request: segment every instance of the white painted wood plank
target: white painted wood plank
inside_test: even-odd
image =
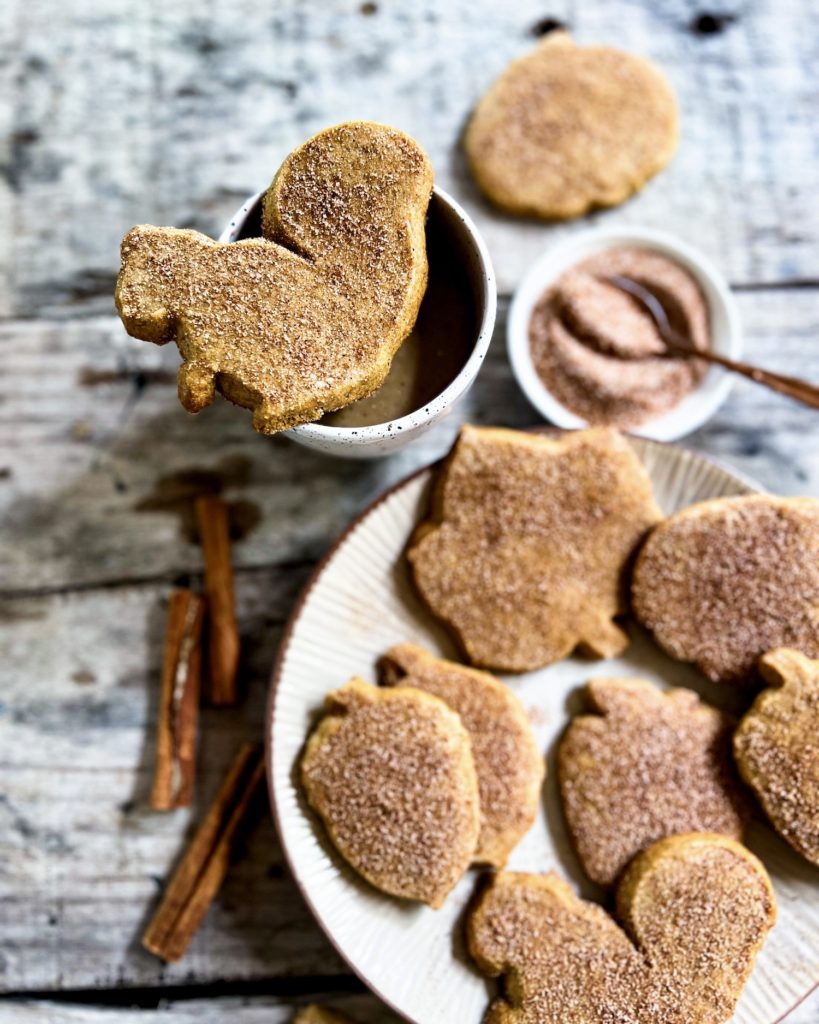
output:
[[[441,455],[448,447],[462,418],[522,427],[539,422],[512,378],[504,351],[503,309],[490,353],[472,392],[456,413],[416,443],[388,461],[366,464],[334,459],[308,451],[283,438],[269,439],[253,434],[246,413],[220,400],[198,417],[190,417],[177,403],[174,379],[178,357],[174,345],[161,349],[126,338],[114,317],[77,322],[8,322],[0,325],[4,370],[0,378],[0,475],[0,512],[7,542],[0,550],[0,591],[96,584],[126,578],[168,577],[201,569],[201,550],[184,535],[181,514],[198,488],[223,485],[227,499],[241,503],[248,532],[234,549],[238,566],[316,558],[365,502],[412,469]],[[720,414],[686,443],[726,460],[780,493],[819,494],[819,440],[812,411],[740,379]],[[746,333],[748,358],[777,369],[800,372],[819,381],[819,302],[813,289],[742,292],[738,296]],[[133,386],[137,373],[149,382],[137,397]],[[114,379],[94,385],[86,382],[95,375]]]
[[[156,1010],[81,1007],[43,1002],[8,1004],[2,1007],[3,1024],[191,1024],[194,1020],[198,1024],[224,1024],[229,1021],[233,1024],[288,1024],[299,1007],[305,1005],[305,1000],[294,1002],[264,997],[244,1000],[234,999],[193,1000],[174,1003]],[[399,1019],[371,996],[335,996],[331,994],[310,1000],[324,1007],[346,1014],[358,1024],[397,1024]],[[793,1024],[803,1024],[795,1019]]]
[[[208,6],[127,0],[112,6],[108,1],[14,0],[6,23],[16,32],[8,59],[11,132],[0,203],[0,220],[13,228],[15,258],[0,292],[0,307],[21,315],[109,309],[119,238],[135,222],[169,223],[217,232],[244,196],[265,186],[287,152],[319,128],[349,118],[370,118],[396,124],[418,137],[432,156],[439,183],[463,200],[489,242],[503,291],[509,291],[541,248],[589,223],[643,223],[673,231],[706,250],[736,283],[819,279],[817,135],[813,70],[819,57],[819,7],[808,0],[759,0],[731,5],[736,18],[717,35],[698,35],[689,28],[698,10],[687,0],[578,4],[557,0],[546,9],[540,0],[504,4],[485,0],[424,0],[399,6],[383,3],[368,17],[357,0],[304,4],[299,0],[253,0]],[[532,28],[546,13],[566,23],[581,42],[608,42],[652,56],[665,68],[680,97],[683,143],[671,167],[624,207],[563,228],[515,220],[488,209],[467,176],[457,139],[477,98],[510,60],[534,45]]]
[[[69,1007],[51,1003],[36,1003],[4,1006],[4,1024],[188,1024],[192,1021],[202,1024],[222,1024],[229,1019],[232,1024],[287,1024],[295,1008],[277,1001],[264,999],[243,1001],[225,1000],[199,1000],[176,1004],[157,1010],[93,1009],[86,1007]],[[321,1005],[349,1015],[359,1024],[396,1024],[398,1018],[376,1002],[373,997],[316,998]],[[788,1024],[815,1024],[819,1014],[819,994],[809,999],[787,1017]]]
[[[2,627],[3,692],[0,719],[0,991],[159,985],[345,972],[343,966],[313,922],[287,873],[265,804],[259,824],[182,962],[166,967],[139,947],[140,936],[191,825],[203,812],[237,748],[245,738],[261,738],[267,684],[281,622],[305,574],[243,571],[236,578],[238,613],[244,644],[242,679],[248,697],[236,711],[203,712],[196,807],[171,813],[152,812],[148,809],[167,587],[120,588],[16,602],[5,610]]]

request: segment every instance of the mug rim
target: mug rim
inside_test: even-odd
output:
[[[435,184],[431,195],[455,215],[476,256],[481,280],[481,305],[478,310],[475,341],[468,357],[452,381],[436,396],[422,407],[402,416],[382,423],[355,427],[340,427],[313,422],[301,424],[282,432],[294,440],[320,442],[324,445],[364,446],[395,438],[397,434],[410,435],[420,428],[434,421],[462,397],[476,377],[488,349],[493,334],[497,307],[497,289],[494,271],[488,249],[470,216],[452,196]],[[235,241],[249,214],[265,194],[263,190],[249,197],[234,214],[219,237],[218,242],[229,243]]]

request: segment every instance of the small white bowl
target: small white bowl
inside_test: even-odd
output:
[[[557,401],[537,374],[531,358],[529,328],[532,311],[546,288],[568,267],[601,251],[622,246],[646,248],[668,256],[689,271],[700,285],[709,307],[712,347],[715,352],[736,359],[741,358],[742,338],[738,310],[726,281],[713,264],[697,250],[668,234],[650,228],[626,227],[592,229],[573,236],[548,250],[533,265],[516,290],[510,309],[507,326],[507,348],[514,375],[529,401],[547,420],[562,428],[580,428],[588,424]],[[660,441],[671,441],[691,433],[712,417],[729,393],[733,376],[712,365],[697,387],[669,412],[629,432]]]
[[[496,316],[497,292],[495,277],[488,251],[473,222],[457,202],[442,189],[435,187],[427,216],[439,218],[450,233],[466,272],[474,305],[475,339],[469,358],[452,382],[435,398],[416,411],[386,423],[356,427],[339,427],[313,423],[304,424],[285,432],[286,436],[305,446],[339,456],[361,459],[380,457],[404,446],[425,432],[449,412],[471,387],[480,369],[491,340]],[[259,233],[260,204],[263,193],[257,193],[246,201],[231,219],[219,238],[219,242],[232,242],[241,237]]]

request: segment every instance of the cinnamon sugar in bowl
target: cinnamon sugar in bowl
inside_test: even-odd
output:
[[[514,295],[507,326],[507,345],[514,374],[530,402],[551,422],[566,429],[606,423],[657,440],[674,440],[698,428],[715,413],[730,389],[731,375],[695,359],[666,356],[657,328],[646,312],[604,280],[611,273],[633,278],[654,293],[663,305],[673,328],[697,346],[737,359],[741,353],[741,334],[737,309],[725,280],[704,256],[673,237],[650,229],[625,228],[584,231],[547,251],[530,269]]]

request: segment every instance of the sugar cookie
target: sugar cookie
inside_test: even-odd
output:
[[[806,859],[819,866],[819,661],[809,659],[798,651],[783,648],[764,654],[759,663],[760,669],[770,688],[762,691],[741,721],[734,738],[734,750],[740,772],[757,797],[776,831]]]
[[[763,865],[745,848],[727,837],[699,834],[663,839],[638,856],[624,875],[617,892],[618,925],[600,906],[580,900],[557,875],[498,874],[483,893],[468,922],[468,941],[471,954],[484,974],[504,977],[504,994],[490,1005],[485,1024],[612,1024],[617,1021],[645,1024],[722,1024],[730,1018],[758,953],[775,919],[775,897]]]
[[[620,204],[669,162],[676,148],[678,133],[677,104],[667,79],[655,66],[643,58],[606,46],[577,46],[565,32],[550,33],[535,50],[512,62],[479,102],[465,132],[464,146],[476,183],[491,201],[508,212],[550,219],[575,218],[592,208]]]
[[[327,696],[324,715],[306,744],[300,771],[308,801],[323,821],[334,844],[346,861],[374,886],[391,895],[424,902],[437,909],[473,860],[480,829],[478,786],[469,737],[457,714],[438,698],[409,687],[380,689],[357,678]]]
[[[296,150],[285,161],[263,197],[263,236],[223,245],[195,231],[138,225],[124,237],[115,299],[121,319],[130,335],[160,344],[175,340],[183,357],[178,380],[180,402],[192,413],[211,403],[216,390],[236,404],[252,410],[255,430],[273,433],[319,417],[374,392],[386,378],[395,353],[415,322],[427,281],[424,220],[432,188],[432,171],[425,153],[411,138],[394,129],[366,122],[351,122],[322,131]]]
[[[659,644],[673,657],[695,663],[711,680],[734,683],[747,682],[760,655],[779,646],[795,647],[810,657],[819,657],[819,500],[810,498],[786,498],[757,494],[706,501],[684,509],[654,528],[636,561],[632,589],[633,607],[638,619],[652,631]]]
[[[420,689],[440,698],[459,715],[470,736],[479,789],[481,820],[481,831],[474,857],[475,862],[502,867],[516,844],[532,825],[537,813],[545,771],[545,761],[535,741],[530,722],[520,701],[511,689],[487,673],[436,657],[414,644],[401,644],[390,649],[381,661],[382,679],[389,685],[404,685]]]
[[[610,886],[636,854],[656,841],[669,836],[695,832],[720,833],[740,840],[750,809],[736,776],[731,753],[732,722],[725,714],[703,703],[692,690],[674,689],[664,692],[641,679],[595,679],[586,684],[585,695],[594,713],[575,716],[559,745],[558,768],[562,803],[570,833],[582,864],[592,881]]]
[[[579,647],[598,656],[611,657],[626,648],[627,637],[613,619],[627,610],[624,571],[648,528],[662,516],[653,498],[650,479],[627,440],[615,431],[602,428],[548,437],[502,429],[465,426],[439,475],[430,518],[418,528],[409,546],[408,557],[419,592],[431,611],[450,627],[472,664],[514,673],[534,669],[563,658]]]

